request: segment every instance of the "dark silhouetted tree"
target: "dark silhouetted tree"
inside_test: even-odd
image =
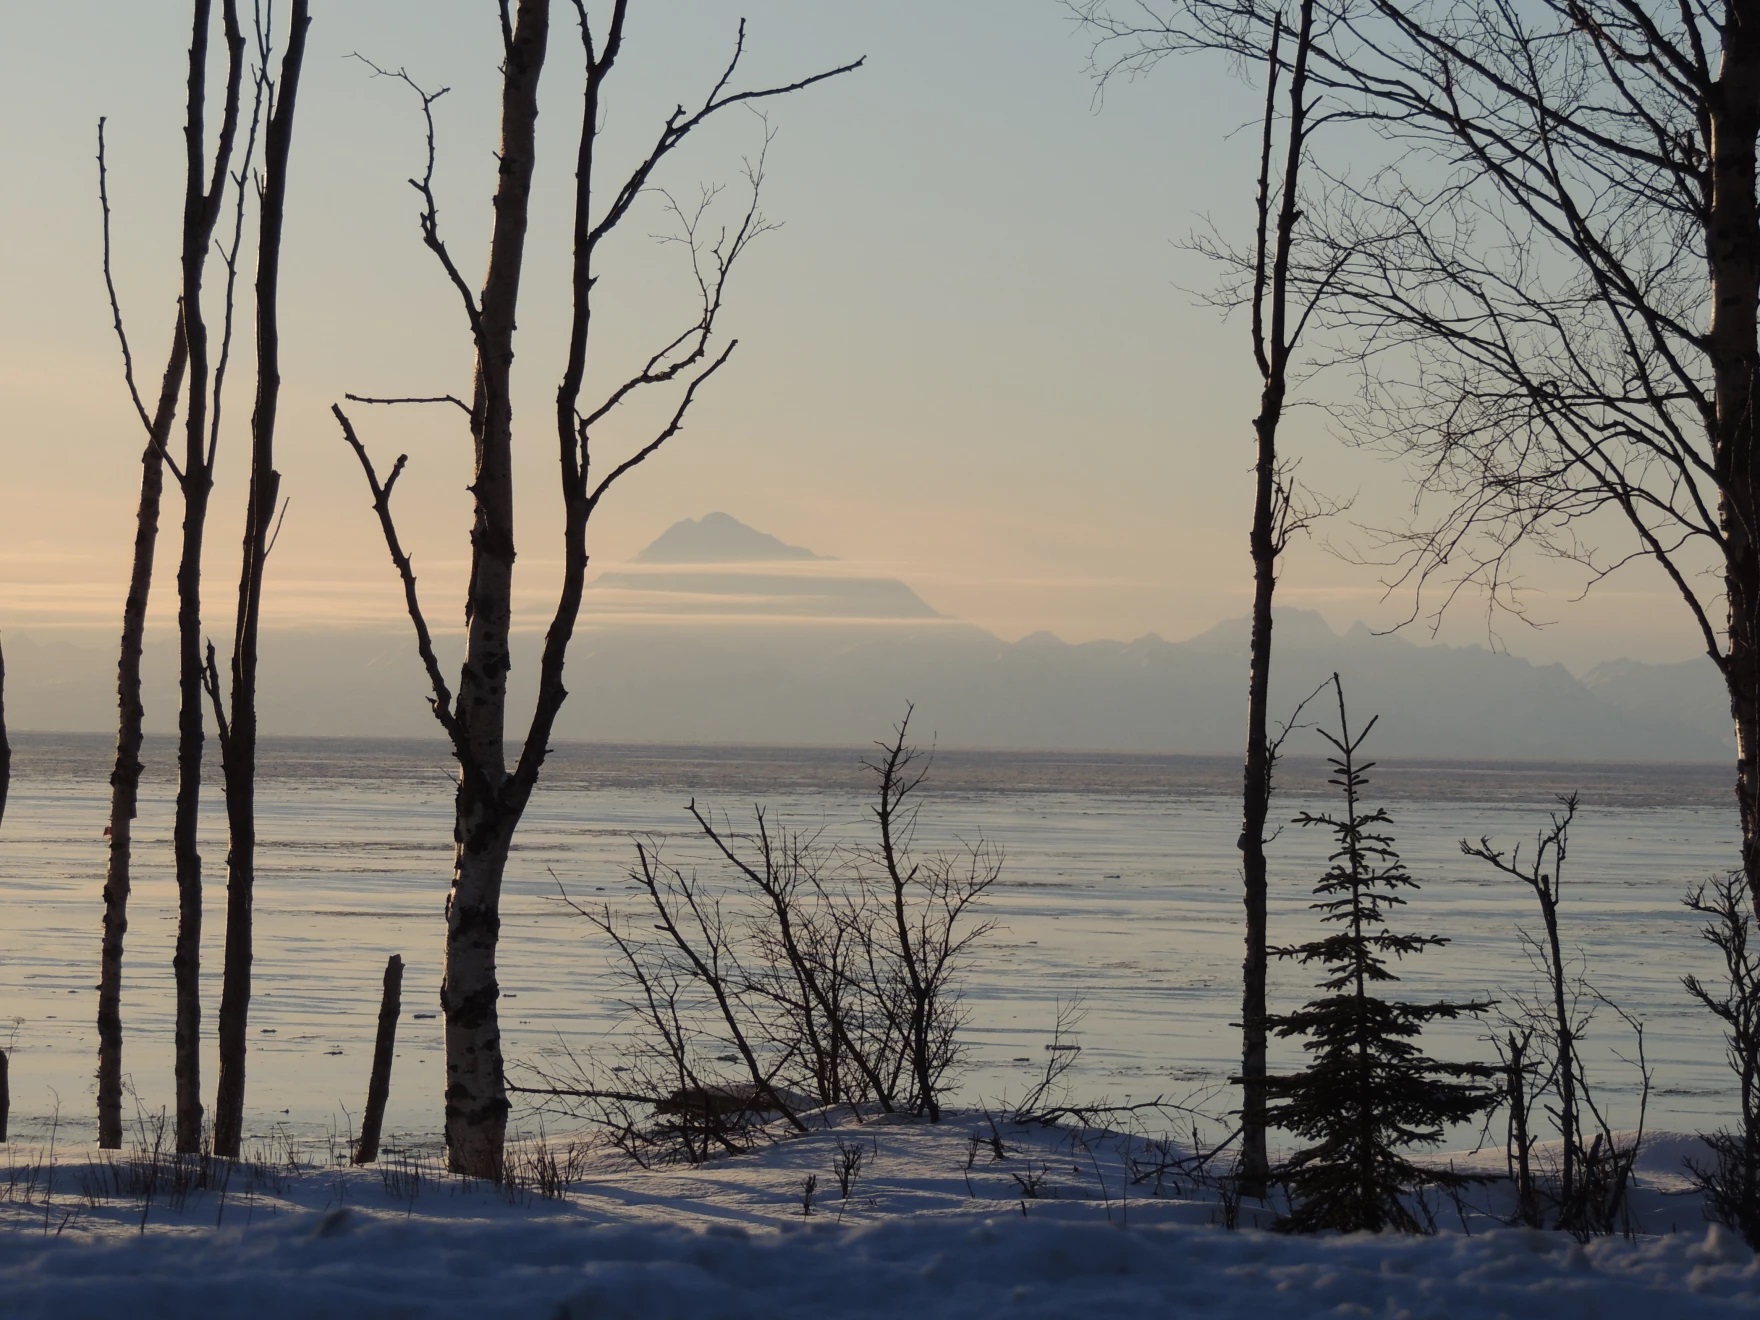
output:
[[[1299,288],[1329,281],[1321,324],[1362,388],[1344,432],[1406,459],[1418,485],[1414,516],[1371,552],[1434,618],[1467,587],[1497,607],[1522,611],[1514,552],[1526,546],[1579,563],[1589,584],[1633,561],[1648,560],[1669,579],[1725,685],[1736,739],[1736,791],[1751,908],[1760,913],[1760,448],[1755,390],[1760,381],[1760,0],[1533,0],[1318,0],[1308,78],[1348,108],[1363,135],[1334,138],[1342,158],[1321,163],[1326,195],[1308,198],[1306,256],[1290,276]],[[1137,73],[1175,52],[1206,49],[1254,63],[1265,59],[1278,10],[1260,0],[1071,0],[1098,35],[1094,61],[1104,72]]]
[[[1243,250],[1215,231],[1194,240],[1193,247],[1228,271],[1228,285],[1211,300],[1227,310],[1244,305],[1250,314],[1251,347],[1260,385],[1258,408],[1252,420],[1255,455],[1253,500],[1248,542],[1253,574],[1250,626],[1246,748],[1243,768],[1242,825],[1238,845],[1242,858],[1245,947],[1242,980],[1242,1083],[1240,1190],[1250,1196],[1265,1196],[1269,1171],[1263,1080],[1267,1073],[1266,982],[1268,955],[1268,828],[1278,741],[1270,732],[1270,679],[1273,655],[1273,606],[1282,556],[1294,536],[1326,509],[1296,486],[1293,463],[1280,453],[1279,434],[1288,405],[1295,350],[1324,290],[1291,279],[1306,266],[1296,259],[1302,208],[1301,185],[1313,130],[1327,119],[1308,77],[1317,0],[1298,0],[1293,35],[1281,10],[1275,12],[1264,62],[1267,76],[1259,149],[1253,242]],[[1071,4],[1072,10],[1104,32],[1103,15],[1093,5]]]
[[[1253,356],[1262,380],[1259,409],[1253,421],[1255,443],[1254,496],[1249,542],[1254,581],[1249,652],[1248,730],[1243,779],[1243,824],[1239,842],[1243,863],[1243,897],[1246,921],[1242,1011],[1242,1115],[1241,1191],[1263,1197],[1269,1174],[1264,1080],[1267,1071],[1266,984],[1268,945],[1268,890],[1267,833],[1276,749],[1268,728],[1274,597],[1280,557],[1305,518],[1296,501],[1290,464],[1279,455],[1278,434],[1286,407],[1292,354],[1313,303],[1298,301],[1292,309],[1290,275],[1299,211],[1298,192],[1313,108],[1308,89],[1308,55],[1313,39],[1314,0],[1302,0],[1291,61],[1283,162],[1280,179],[1272,171],[1284,31],[1281,15],[1275,22],[1270,48],[1256,200],[1255,242],[1251,256],[1251,317]]]
[[[131,879],[132,824],[137,808],[143,732],[140,667],[166,468],[171,470],[185,500],[184,535],[177,582],[180,689],[178,776],[173,841],[179,908],[174,967],[175,1138],[179,1152],[195,1152],[201,1144],[199,971],[201,923],[201,861],[197,846],[204,713],[200,604],[201,559],[237,266],[237,225],[230,250],[221,253],[227,267],[224,326],[216,367],[203,308],[202,287],[213,236],[231,183],[236,187],[241,224],[244,199],[243,172],[231,174],[239,126],[246,47],[235,0],[221,0],[221,26],[226,50],[220,121],[211,153],[206,138],[212,0],[194,0],[188,61],[180,294],[173,341],[156,406],[149,415],[135,383],[132,356],[111,271],[111,238],[102,119],[99,126],[99,177],[104,239],[103,270],[130,397],[147,437],[118,667],[119,730],[113,774],[98,1005],[99,1056],[97,1098],[100,1146],[121,1146],[121,969]],[[184,462],[179,466],[168,448],[178,397],[187,377],[188,400]]]
[[[1709,1215],[1739,1231],[1750,1247],[1760,1251],[1760,950],[1752,943],[1753,925],[1746,906],[1743,877],[1734,873],[1692,890],[1685,901],[1690,910],[1707,920],[1701,934],[1722,955],[1724,983],[1713,990],[1695,976],[1684,977],[1685,989],[1720,1021],[1725,1029],[1726,1059],[1738,1085],[1739,1125],[1705,1136],[1714,1158],[1708,1166],[1689,1161],[1691,1172],[1706,1197]]]
[[[3,650],[0,650],[0,823],[3,823],[7,799],[9,792],[11,777],[11,749],[6,727],[4,698],[5,694],[5,671]]]
[[[230,704],[222,702],[220,678],[209,647],[208,680],[218,728],[229,830],[227,913],[221,998],[217,1026],[219,1069],[214,1116],[214,1150],[233,1160],[240,1155],[245,1094],[247,1031],[253,957],[252,917],[256,851],[257,681],[260,612],[267,562],[276,520],[280,477],[274,466],[274,444],[280,389],[279,285],[288,169],[298,88],[310,18],[308,0],[292,0],[287,44],[278,80],[269,78],[270,34],[258,14],[259,87],[268,112],[260,193],[255,296],[257,391],[251,422],[251,462],[234,639],[230,667]]]
[[[134,388],[132,359],[110,275],[109,216],[101,119],[99,158],[106,252],[104,266],[130,390],[146,435],[129,583],[124,607],[118,666],[119,725],[111,789],[97,1021],[99,1048],[97,1076],[98,1137],[101,1149],[119,1149],[123,1141],[121,975],[132,874],[132,823],[137,813],[144,733],[141,669],[146,619],[155,561],[168,446],[188,355],[180,316],[174,319],[172,343],[155,408],[149,415]]]
[[[1374,990],[1398,979],[1387,963],[1447,943],[1442,936],[1395,933],[1387,926],[1390,912],[1406,903],[1401,891],[1416,889],[1384,827],[1391,821],[1385,809],[1367,810],[1360,799],[1373,763],[1358,758],[1375,719],[1354,736],[1350,731],[1341,684],[1335,674],[1339,719],[1338,734],[1320,731],[1334,749],[1331,782],[1344,801],[1339,813],[1301,813],[1296,823],[1331,830],[1335,840],[1329,868],[1316,886],[1313,908],[1333,930],[1314,940],[1276,953],[1325,970],[1316,987],[1326,993],[1294,1012],[1268,1019],[1277,1037],[1301,1039],[1311,1061],[1302,1072],[1268,1078],[1270,1120],[1307,1143],[1274,1170],[1289,1192],[1293,1208],[1277,1225],[1288,1231],[1424,1230],[1404,1198],[1423,1186],[1458,1187],[1470,1180],[1456,1171],[1416,1164],[1402,1152],[1413,1146],[1436,1146],[1449,1126],[1469,1121],[1496,1104],[1500,1092],[1482,1083],[1495,1074],[1484,1065],[1440,1063],[1422,1053],[1417,1042],[1427,1023],[1485,1011],[1489,1001],[1417,1003],[1381,998]]]
[[[1520,614],[1516,551],[1529,546],[1579,565],[1588,586],[1633,561],[1648,561],[1670,581],[1724,685],[1736,741],[1735,790],[1750,914],[1760,915],[1760,479],[1760,198],[1760,0],[1673,3],[1669,0],[1319,0],[1309,78],[1348,106],[1366,135],[1357,153],[1331,166],[1326,196],[1310,200],[1306,255],[1291,280],[1303,288],[1330,281],[1320,323],[1361,385],[1345,431],[1406,460],[1417,482],[1413,516],[1369,553],[1433,620],[1466,588]],[[1099,33],[1095,63],[1112,72],[1140,72],[1175,51],[1205,49],[1256,62],[1267,53],[1276,11],[1258,0],[1072,0]],[[1760,1119],[1746,1118],[1745,1147],[1760,1148]]]

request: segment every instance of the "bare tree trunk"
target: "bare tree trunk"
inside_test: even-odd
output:
[[[445,1127],[452,1168],[481,1177],[499,1177],[508,1108],[500,1044],[495,949],[499,931],[498,902],[512,830],[499,800],[506,773],[504,746],[514,544],[510,372],[530,192],[534,168],[538,86],[547,47],[549,0],[520,0],[504,71],[500,165],[489,266],[479,303],[477,368],[472,417],[476,451],[471,571],[467,600],[468,634],[458,696],[458,718],[477,773],[461,775],[455,806],[455,867],[447,908],[447,937],[442,989],[447,1065]]]
[[[108,862],[105,882],[97,1024],[99,1043],[97,1090],[99,1144],[102,1149],[120,1149],[122,1142],[122,1029],[120,1011],[121,975],[131,881],[132,823],[137,813],[144,715],[141,691],[141,663],[164,481],[164,460],[186,365],[186,345],[179,317],[142,459],[142,478],[129,588],[125,603],[118,666],[119,729],[111,785]]]
[[[174,1034],[175,1138],[179,1153],[196,1153],[201,1143],[199,968],[202,912],[202,880],[198,833],[204,730],[201,618],[201,562],[207,510],[212,486],[212,445],[209,422],[210,369],[208,331],[202,310],[202,283],[209,242],[226,182],[237,118],[245,43],[234,0],[222,0],[222,15],[229,60],[224,116],[209,184],[204,192],[206,61],[211,0],[195,0],[186,130],[187,180],[183,252],[183,319],[188,355],[188,401],[182,487],[185,504],[182,547],[177,577],[180,691],[177,789],[173,831],[174,860],[179,900],[179,919],[173,962],[176,1001]]]
[[[1252,317],[1254,357],[1263,377],[1260,409],[1253,422],[1256,443],[1255,492],[1249,543],[1254,579],[1250,641],[1247,745],[1243,780],[1243,824],[1239,842],[1242,854],[1246,952],[1243,964],[1242,1031],[1242,1161],[1239,1175],[1242,1194],[1265,1197],[1270,1173],[1267,1143],[1267,1048],[1268,872],[1266,838],[1275,754],[1269,735],[1268,704],[1277,562],[1288,537],[1289,492],[1284,487],[1276,439],[1287,394],[1287,372],[1293,338],[1288,315],[1288,274],[1298,208],[1297,193],[1306,132],[1306,75],[1313,16],[1313,0],[1303,0],[1289,95],[1288,137],[1274,236],[1269,230],[1273,195],[1271,169],[1282,28],[1281,16],[1275,20],[1270,47],[1258,186]]]
[[[1270,1172],[1267,1143],[1267,1099],[1264,1083],[1267,1072],[1268,871],[1265,836],[1272,786],[1268,723],[1268,696],[1277,551],[1273,536],[1277,467],[1276,434],[1282,408],[1282,380],[1273,378],[1267,360],[1260,411],[1254,420],[1257,446],[1254,505],[1249,540],[1254,579],[1249,656],[1248,730],[1243,789],[1243,824],[1239,842],[1242,854],[1245,925],[1242,1013],[1242,1160],[1239,1174],[1242,1194],[1264,1197]],[[1274,37],[1266,111],[1263,166],[1269,165],[1276,73],[1276,41]],[[1269,183],[1267,170],[1262,167],[1259,192],[1260,250],[1263,254]],[[1263,360],[1262,338],[1255,345]]]
[[[1756,913],[1760,915],[1760,526],[1760,493],[1755,490],[1755,377],[1760,368],[1757,320],[1760,315],[1760,218],[1756,211],[1756,145],[1760,135],[1760,2],[1733,0],[1726,7],[1721,68],[1705,107],[1709,119],[1710,193],[1706,224],[1706,245],[1711,282],[1711,319],[1707,341],[1713,372],[1715,407],[1713,434],[1728,607],[1728,650],[1723,665],[1737,737],[1738,761],[1737,792],[1742,830],[1742,861]]]
[[[377,1155],[394,1056],[396,1029],[400,1013],[403,964],[400,955],[390,955],[385,969],[368,1093],[360,1136],[353,1158],[355,1165],[372,1163]]]
[[[266,133],[256,280],[257,395],[252,420],[251,471],[231,672],[231,703],[221,748],[229,831],[227,910],[222,993],[218,1020],[219,1074],[214,1117],[214,1153],[234,1160],[240,1153],[246,1080],[247,1025],[251,990],[257,728],[256,691],[261,594],[278,501],[279,473],[274,470],[274,439],[279,393],[278,287],[288,164],[300,74],[310,20],[308,0],[293,0],[288,43]]]
[[[5,685],[4,650],[0,650],[0,823],[3,823],[11,776],[11,749],[6,727],[4,697]]]
[[[454,878],[446,909],[447,926],[444,974],[441,991],[446,1059],[445,1126],[450,1163],[455,1171],[486,1178],[500,1177],[508,1108],[497,1009],[499,993],[496,965],[500,891],[508,850],[508,832],[492,821],[498,813],[461,802],[457,827],[463,836],[455,851]]]
[[[1243,788],[1243,823],[1240,841],[1243,863],[1243,899],[1245,911],[1242,1012],[1242,1158],[1239,1188],[1244,1195],[1264,1197],[1270,1172],[1267,1141],[1267,1099],[1264,1082],[1267,1075],[1268,867],[1264,841],[1272,787],[1267,715],[1272,632],[1272,596],[1275,585],[1275,555],[1262,531],[1269,521],[1271,473],[1267,466],[1267,451],[1275,451],[1275,420],[1262,415],[1256,422],[1261,452],[1251,544],[1255,578],[1249,664],[1248,739]]]

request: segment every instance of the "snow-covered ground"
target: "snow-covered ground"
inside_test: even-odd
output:
[[[1679,1171],[1691,1140],[1663,1136],[1649,1145],[1634,1202],[1634,1236],[1591,1240],[1496,1226],[1496,1187],[1477,1188],[1462,1206],[1440,1202],[1436,1236],[1286,1238],[1254,1228],[1226,1229],[1216,1197],[1179,1172],[1152,1172],[1180,1150],[1098,1130],[998,1124],[966,1110],[939,1124],[849,1117],[710,1166],[642,1170],[578,1149],[562,1195],[461,1184],[428,1155],[388,1154],[377,1167],[326,1166],[324,1153],[262,1150],[218,1185],[180,1195],[165,1173],[150,1205],[92,1151],[55,1153],[42,1149],[0,1149],[0,1316],[28,1318],[534,1317],[611,1318],[907,1316],[914,1320],[980,1316],[1429,1317],[1462,1320],[1543,1316],[1548,1320],[1664,1320],[1760,1314],[1760,1260],[1726,1230],[1707,1226]],[[861,1167],[844,1197],[836,1174],[845,1152],[861,1151]],[[568,1144],[551,1139],[547,1148],[568,1166]]]

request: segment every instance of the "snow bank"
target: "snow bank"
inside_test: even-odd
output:
[[[178,1212],[140,1200],[83,1193],[102,1166],[76,1160],[31,1195],[0,1181],[0,1315],[25,1320],[364,1317],[532,1317],[536,1320],[907,1316],[914,1320],[985,1316],[1398,1317],[1464,1320],[1541,1316],[1549,1320],[1654,1320],[1755,1315],[1760,1309],[1760,1260],[1725,1230],[1701,1225],[1697,1203],[1650,1186],[1647,1224],[1677,1222],[1682,1232],[1578,1244],[1564,1235],[1503,1228],[1422,1238],[1360,1236],[1298,1239],[1212,1226],[1218,1207],[1191,1189],[1169,1184],[1157,1198],[1124,1176],[1143,1144],[1111,1133],[1000,1127],[1006,1157],[997,1160],[988,1124],[963,1115],[942,1126],[873,1122],[823,1131],[701,1168],[645,1172],[599,1165],[558,1200],[457,1183],[429,1164],[235,1175],[224,1200],[212,1191],[191,1195]],[[832,1173],[837,1142],[866,1144],[864,1168],[846,1201]],[[806,1177],[818,1179],[810,1216],[801,1211]]]
[[[793,1230],[586,1224],[553,1216],[444,1221],[340,1209],[203,1234],[169,1233],[98,1242],[13,1235],[0,1243],[0,1311],[24,1319],[253,1317],[567,1317],[577,1320],[668,1320],[673,1317],[911,1316],[915,1320],[1007,1314],[1024,1316],[1121,1315],[1436,1317],[1445,1320],[1544,1315],[1550,1320],[1606,1320],[1752,1316],[1760,1305],[1760,1271],[1751,1252],[1715,1226],[1704,1235],[1579,1245],[1558,1236],[1503,1229],[1477,1237],[1286,1239],[1259,1232],[1178,1226],[1118,1227],[1054,1216],[918,1217],[862,1227],[826,1223]]]

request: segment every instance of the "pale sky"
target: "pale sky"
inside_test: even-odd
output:
[[[596,569],[616,568],[673,521],[721,509],[781,539],[908,582],[935,608],[1012,638],[1046,628],[1071,640],[1190,635],[1247,609],[1250,419],[1257,391],[1242,319],[1225,322],[1189,295],[1215,275],[1178,243],[1208,216],[1226,232],[1249,223],[1257,95],[1214,59],[1175,60],[1095,106],[1084,39],[1052,0],[639,0],[607,102],[610,149],[627,157],[675,102],[701,95],[748,18],[747,83],[783,81],[867,55],[866,69],[771,105],[772,144],[763,210],[780,223],[738,270],[723,326],[742,343],[670,448],[607,500],[591,533]],[[104,635],[117,627],[132,535],[141,435],[127,400],[100,276],[94,126],[108,114],[117,279],[146,391],[162,367],[176,287],[187,5],[163,0],[63,0],[10,7],[0,58],[0,400],[0,629]],[[409,176],[421,169],[421,121],[411,93],[344,57],[354,50],[452,93],[437,103],[442,224],[461,267],[480,279],[492,183],[499,37],[492,0],[316,0],[294,149],[284,263],[282,469],[292,507],[272,564],[266,619],[280,626],[403,622],[399,595],[359,473],[327,412],[343,393],[469,393],[470,341],[455,299],[418,236]],[[544,85],[540,168],[516,362],[522,624],[541,628],[558,527],[550,406],[564,343],[566,228],[581,65],[569,5],[558,3]],[[455,410],[355,410],[357,426],[382,465],[411,452],[397,512],[436,626],[456,622],[467,543],[469,438]],[[1680,603],[1641,571],[1614,579],[1581,605],[1559,592],[1535,602],[1554,627],[1503,632],[1515,653],[1583,668],[1603,658],[1682,659],[1699,651]],[[655,243],[657,209],[627,226],[602,267],[599,382],[688,323],[676,250]],[[210,532],[211,632],[228,634],[252,385],[248,337],[240,336]],[[1405,491],[1396,468],[1344,448],[1311,413],[1287,432],[1307,479],[1371,522],[1396,517]],[[1391,623],[1409,602],[1383,599],[1374,574],[1304,543],[1289,555],[1281,599],[1321,610],[1335,626]],[[662,183],[682,193],[738,176],[762,129],[735,112],[672,159]],[[1467,602],[1445,636],[1483,641],[1484,621]],[[173,563],[181,507],[168,495],[161,564]],[[169,616],[172,572],[165,569],[155,605]],[[636,418],[605,446],[643,439]],[[1541,587],[1568,581],[1536,565]]]

